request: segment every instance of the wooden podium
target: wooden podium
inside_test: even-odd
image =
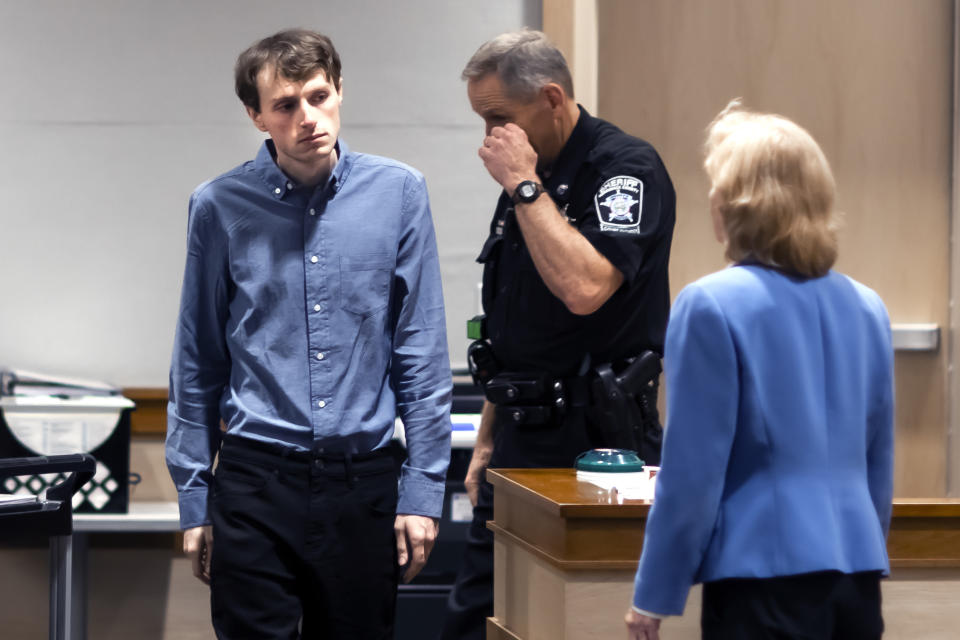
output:
[[[487,620],[487,639],[562,640],[626,637],[622,618],[631,599],[633,579],[642,544],[644,524],[651,504],[647,501],[618,501],[618,495],[586,483],[578,483],[574,469],[487,470],[487,478],[494,486],[494,520],[487,525],[495,534],[494,561],[494,617]]]
[[[650,501],[620,500],[616,494],[587,483],[578,483],[574,469],[488,469],[487,478],[494,486],[494,520],[487,523],[495,535],[494,562],[494,616],[486,621],[488,640],[572,640],[626,637],[623,617],[629,605]],[[883,584],[886,638],[939,638],[940,629],[952,635],[960,625],[960,563],[960,499],[899,499],[895,501],[888,546],[893,576]],[[665,620],[671,640],[699,637],[700,588],[691,591],[684,617]]]

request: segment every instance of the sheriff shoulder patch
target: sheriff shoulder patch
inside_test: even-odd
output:
[[[611,231],[634,234],[639,234],[643,192],[643,184],[641,180],[628,176],[618,176],[605,181],[598,190],[594,200],[601,231]]]

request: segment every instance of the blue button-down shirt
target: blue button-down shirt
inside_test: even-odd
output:
[[[179,493],[181,527],[186,528],[209,523],[207,505],[212,463],[221,441],[221,418],[230,434],[316,452],[364,453],[389,444],[397,414],[404,423],[408,452],[400,480],[399,513],[439,517],[442,508],[445,474],[449,459],[451,383],[437,249],[424,176],[399,162],[350,151],[341,139],[338,161],[328,181],[314,188],[297,186],[275,163],[272,142],[265,142],[255,159],[199,187],[191,197],[186,268],[171,370],[166,460]]]

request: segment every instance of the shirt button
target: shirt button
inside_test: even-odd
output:
[[[316,212],[314,208],[312,208],[309,210],[309,214],[312,216],[315,216],[316,214]]]
[[[277,187],[274,192],[279,195],[282,191],[279,187]]]
[[[293,189],[293,184],[288,182],[286,185],[287,189],[289,190]]]
[[[312,256],[310,259],[311,263],[317,263],[318,261],[318,257],[316,256]]]
[[[317,312],[321,311],[322,308],[320,304],[315,304],[314,309],[314,311],[318,311]]]
[[[319,360],[323,360],[324,359],[324,355],[322,352],[318,352],[315,357]]]
[[[322,400],[318,402],[319,409],[320,408],[325,408],[326,404],[325,401]]]

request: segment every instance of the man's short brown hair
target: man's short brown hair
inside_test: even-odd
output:
[[[705,168],[711,181],[712,195],[719,199],[719,207],[727,242],[726,256],[734,262],[751,260],[805,277],[820,277],[827,273],[837,258],[837,215],[834,210],[835,183],[828,161],[813,137],[797,124],[782,116],[745,111],[738,101],[733,101],[718,115],[709,128],[705,148],[706,153]]]
[[[257,112],[261,111],[257,79],[263,69],[272,67],[278,76],[297,82],[306,81],[321,71],[339,92],[341,77],[341,61],[332,41],[325,35],[305,29],[287,29],[258,41],[239,55],[235,67],[235,90],[242,103]]]

